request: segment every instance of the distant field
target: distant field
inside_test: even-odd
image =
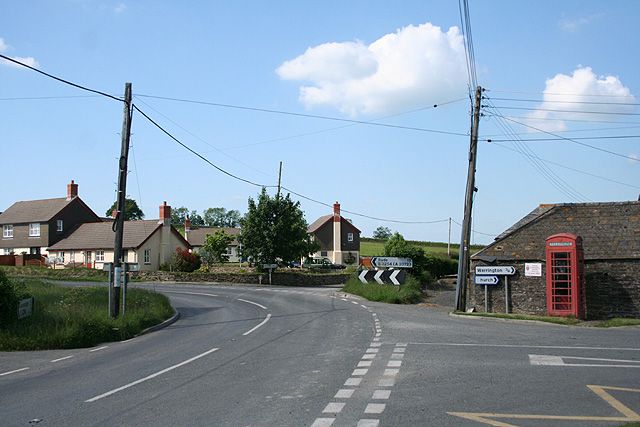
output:
[[[385,241],[376,239],[366,238],[361,238],[360,251],[362,256],[380,256],[384,254],[384,247]],[[447,255],[447,243],[437,242],[407,241],[411,244],[423,248],[426,254],[437,256],[446,257]],[[459,245],[457,244],[451,244],[450,252],[452,256],[457,257]],[[480,245],[472,245],[472,253],[485,247]]]

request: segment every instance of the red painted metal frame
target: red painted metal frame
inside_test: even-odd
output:
[[[578,318],[582,317],[581,303],[583,266],[582,239],[578,236],[566,233],[562,233],[551,236],[546,239],[546,289],[547,309],[548,315],[561,316],[574,316]]]

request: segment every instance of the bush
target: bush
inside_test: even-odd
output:
[[[422,296],[421,285],[419,281],[414,277],[409,275],[406,280],[405,284],[400,286],[388,285],[380,285],[376,283],[370,283],[364,284],[358,279],[354,277],[349,280],[342,289],[343,291],[364,297],[368,300],[382,302],[397,304],[411,304],[419,302]]]
[[[187,249],[176,248],[176,252],[172,256],[170,263],[161,265],[161,270],[165,271],[188,272],[192,272],[198,269],[201,265],[201,261],[200,256],[196,253],[190,253]]]
[[[17,320],[17,314],[18,304],[21,299],[28,297],[28,295],[23,284],[9,279],[3,270],[0,270],[0,327],[5,326]]]
[[[413,268],[409,271],[415,276],[424,284],[428,284],[435,278],[439,278],[449,274],[455,274],[457,271],[457,260],[448,259],[425,254],[422,248],[409,244],[399,233],[395,233],[386,243],[384,249],[385,256],[409,258],[413,259]]]

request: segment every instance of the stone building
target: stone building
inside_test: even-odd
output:
[[[476,266],[514,266],[517,272],[508,278],[508,288],[505,295],[504,276],[499,276],[498,285],[487,286],[487,312],[506,312],[541,315],[554,314],[551,291],[557,278],[576,280],[579,291],[572,295],[568,290],[563,299],[578,299],[579,316],[588,319],[598,319],[616,317],[640,317],[640,202],[629,202],[585,203],[541,205],[496,238],[494,242],[471,257],[471,280],[469,286],[468,303],[479,311],[485,311],[485,286],[474,284]],[[567,250],[572,249],[571,239],[558,243],[547,238],[560,234],[560,240],[574,236],[576,248],[582,260],[576,260],[577,266],[574,275],[564,272],[560,277],[558,270],[570,270],[553,266],[548,255],[559,246],[567,246]]]

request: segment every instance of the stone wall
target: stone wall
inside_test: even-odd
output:
[[[187,273],[152,271],[147,272],[132,273],[132,277],[147,281],[199,282],[226,283],[253,284],[258,284],[269,285],[269,273]],[[274,272],[272,275],[272,285],[297,286],[317,286],[343,284],[351,277],[351,274],[340,273],[328,274],[307,274],[295,272]]]

